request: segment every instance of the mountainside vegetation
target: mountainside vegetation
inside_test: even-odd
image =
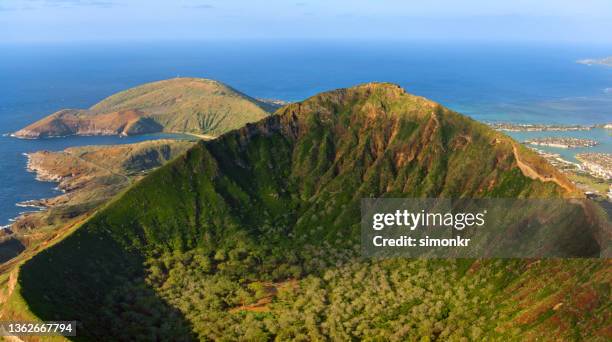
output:
[[[279,106],[251,98],[217,81],[194,78],[176,78],[146,84],[123,91],[104,99],[87,110],[73,109],[61,110],[14,133],[14,136],[24,138],[38,138],[73,135],[131,135],[160,132],[188,133],[214,137],[240,127],[249,122],[255,122],[267,116]]]
[[[283,107],[272,116],[209,141],[200,141],[184,154],[137,182],[61,241],[34,256],[22,265],[12,296],[6,302],[3,317],[23,317],[22,307],[41,320],[79,320],[77,340],[301,340],[390,340],[394,341],[469,340],[607,340],[612,338],[610,288],[612,269],[609,260],[474,260],[364,259],[359,256],[361,198],[375,197],[524,198],[570,197],[580,195],[567,179],[539,157],[498,132],[424,98],[411,95],[394,84],[372,83],[328,92]]]

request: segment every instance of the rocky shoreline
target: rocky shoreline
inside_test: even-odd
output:
[[[71,147],[63,151],[40,151],[22,154],[26,159],[26,171],[34,174],[36,181],[56,183],[55,189],[62,192],[53,197],[29,200],[16,203],[17,206],[30,209],[21,213],[2,228],[14,230],[33,229],[47,225],[58,215],[67,219],[75,218],[86,213],[144,175],[148,171],[186,151],[195,141],[164,139],[160,139],[131,144],[120,145]]]
[[[37,160],[34,157],[35,154],[40,153],[48,155],[52,152],[46,151],[40,151],[42,152],[26,153],[22,154],[27,158],[26,167],[26,171],[36,174],[36,180],[43,182],[55,182],[59,183],[68,178],[59,174],[55,174],[48,170],[42,167],[40,163],[35,161]]]
[[[69,178],[55,173],[50,170],[46,169],[39,164],[33,156],[38,153],[47,154],[51,152],[45,151],[40,152],[28,153],[23,153],[27,160],[26,163],[26,171],[35,174],[36,181],[58,183],[56,189],[66,194],[66,191],[61,188],[61,183],[67,180]],[[13,218],[9,219],[9,224],[0,227],[0,229],[10,229],[13,225],[16,222],[27,219],[28,215],[39,213],[45,211],[58,204],[53,200],[58,197],[53,197],[51,198],[46,198],[22,201],[15,204],[16,206],[26,208],[32,208],[37,210],[30,210],[19,213],[19,215]]]
[[[87,137],[90,136],[127,136],[129,135],[110,131],[103,130],[95,131],[90,131],[78,132],[69,134],[57,135],[47,135],[41,136],[41,134],[37,132],[32,131],[25,129],[23,129],[16,132],[10,133],[6,135],[14,138],[27,140],[50,139],[58,139],[79,136]]]

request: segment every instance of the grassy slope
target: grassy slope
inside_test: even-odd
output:
[[[105,113],[133,109],[142,111],[164,127],[164,131],[197,133],[208,134],[215,136],[243,126],[246,122],[255,122],[268,115],[268,111],[274,110],[269,105],[256,100],[235,90],[228,86],[213,80],[190,78],[179,78],[150,83],[121,92],[103,100],[89,109],[96,113]]]
[[[0,287],[4,293],[0,293],[0,303],[3,309],[0,314],[14,319],[29,320],[37,320],[37,316],[30,313],[25,302],[20,296],[8,296],[6,292],[19,292],[19,284],[10,284],[9,278],[12,273],[16,280],[17,269],[23,262],[43,249],[61,240],[65,235],[83,222],[99,204],[106,201],[152,169],[160,166],[183,152],[193,145],[194,141],[157,140],[132,144],[109,146],[85,146],[72,148],[59,152],[37,152],[32,158],[41,170],[53,174],[71,177],[63,183],[72,191],[49,201],[52,207],[45,211],[28,214],[18,220],[12,228],[15,232],[12,236],[4,238],[19,241],[26,247],[25,251],[10,254],[11,258],[19,255],[8,263],[0,265]],[[0,245],[6,253],[10,252],[5,245]]]
[[[146,84],[120,92],[105,99],[87,110],[64,110],[53,114],[17,132],[16,136],[31,137],[82,134],[137,134],[164,131],[203,134],[215,136],[243,126],[246,122],[255,122],[267,116],[274,109],[270,105],[251,98],[217,81],[194,78],[176,78]]]
[[[32,311],[44,319],[81,319],[90,335],[100,337],[107,322],[90,313],[103,312],[107,295],[136,278],[151,304],[163,307],[186,326],[191,322],[187,312],[177,313],[166,297],[162,298],[143,280],[147,273],[143,261],[168,253],[185,252],[196,248],[205,255],[218,255],[221,250],[252,256],[228,261],[223,270],[241,278],[274,280],[290,277],[293,270],[278,271],[278,260],[291,259],[293,250],[299,250],[307,244],[321,245],[325,242],[335,249],[344,250],[359,242],[359,200],[363,197],[550,197],[562,196],[564,191],[553,182],[543,182],[525,177],[517,167],[510,139],[484,126],[424,99],[408,95],[394,85],[371,84],[322,94],[300,103],[285,107],[275,116],[225,135],[214,141],[201,142],[178,159],[154,172],[109,204],[82,227],[52,248],[42,251],[23,266],[19,278],[20,292]],[[519,272],[525,265],[522,261],[483,264],[483,272],[495,272],[501,285],[487,298],[502,303],[510,286],[538,282],[528,274]],[[546,169],[544,162],[529,155],[530,163]],[[609,269],[604,263],[592,262],[594,270]],[[428,267],[443,269],[445,262],[431,262]],[[509,329],[507,333],[515,338],[520,331]],[[578,333],[583,337],[594,332],[587,329]],[[536,300],[525,308],[534,308],[542,301]],[[504,269],[513,271],[509,277],[503,276]],[[542,273],[551,271],[544,261]],[[604,274],[603,283],[609,281],[609,275]],[[513,325],[509,317],[503,322]],[[500,333],[489,331],[490,337]]]

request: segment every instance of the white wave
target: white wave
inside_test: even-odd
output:
[[[20,202],[15,205],[19,207],[30,208],[35,208],[41,210],[46,208],[45,206],[32,204],[25,202]]]

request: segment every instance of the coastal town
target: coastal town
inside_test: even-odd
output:
[[[604,153],[581,153],[576,155],[576,159],[577,159],[581,162],[584,169],[590,172],[593,176],[608,180],[612,179],[612,154]]]
[[[579,163],[572,162],[562,158],[560,154],[541,150],[534,147],[529,147],[543,157],[557,169],[567,175],[570,180],[575,183],[577,187],[583,190],[587,196],[603,197],[612,202],[612,154],[606,153],[580,153],[575,156]]]
[[[607,199],[612,202],[612,154],[606,153],[581,153],[576,155],[576,159],[580,160],[581,171],[585,172],[596,178],[603,179],[608,186],[606,194]]]
[[[538,124],[521,124],[505,122],[488,122],[487,125],[494,129],[499,131],[514,132],[530,132],[553,131],[588,131],[599,126],[594,125],[560,125]]]
[[[604,198],[612,203],[612,154],[605,152],[576,153],[574,162],[565,157],[548,149],[544,150],[539,147],[566,149],[580,149],[591,148],[602,144],[601,142],[593,139],[564,136],[553,136],[549,137],[535,137],[527,139],[522,137],[522,143],[536,152],[569,178],[579,188],[588,196]],[[605,123],[589,125],[532,124],[528,123],[494,122],[485,122],[488,126],[494,129],[511,135],[516,132],[565,132],[588,131],[597,129],[612,130],[612,123]],[[605,135],[612,135],[611,131]]]
[[[584,139],[569,137],[547,137],[543,138],[537,138],[525,140],[526,145],[527,144],[539,146],[546,146],[560,148],[567,148],[592,147],[597,145],[600,143],[594,140],[588,139]]]
[[[612,123],[606,123],[591,125],[570,125],[548,124],[534,124],[530,123],[526,124],[506,122],[484,122],[490,127],[498,131],[515,132],[532,132],[555,131],[588,131],[597,128],[612,130]]]

